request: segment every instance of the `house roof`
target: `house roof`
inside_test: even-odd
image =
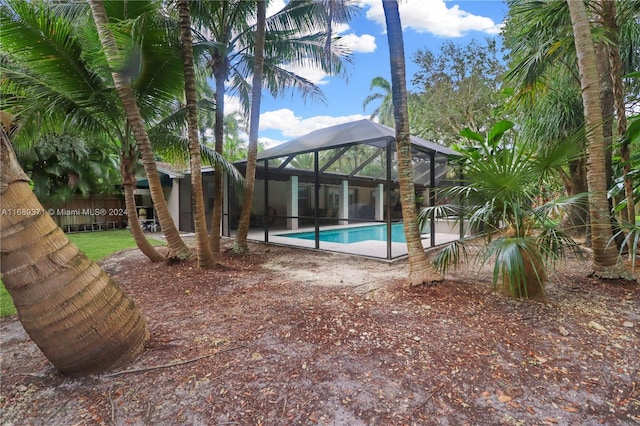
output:
[[[316,130],[304,135],[258,153],[258,159],[262,160],[287,156],[294,154],[317,151],[352,144],[365,144],[384,148],[390,142],[395,140],[395,130],[391,128],[367,119],[364,119]],[[411,142],[416,147],[429,152],[434,152],[444,155],[460,155],[454,151],[448,148],[411,135]]]
[[[169,163],[156,161],[156,164],[158,172],[162,173],[168,176],[172,179],[177,178],[183,178],[186,176],[182,172],[177,170],[174,166]]]

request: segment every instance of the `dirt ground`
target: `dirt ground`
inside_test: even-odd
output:
[[[68,378],[57,373],[26,335],[16,317],[0,319],[1,347],[0,423],[4,425],[330,425],[597,425],[640,424],[640,288],[637,284],[603,283],[585,277],[589,262],[573,260],[551,277],[547,303],[511,300],[492,292],[489,275],[473,265],[451,273],[438,285],[407,289],[402,282],[409,268],[404,261],[393,263],[254,243],[251,256],[236,257],[227,251],[220,258],[220,269],[200,272],[191,261],[177,265],[151,264],[135,251],[116,254],[102,264],[133,298],[147,317],[152,336],[145,353],[124,370],[87,378]]]

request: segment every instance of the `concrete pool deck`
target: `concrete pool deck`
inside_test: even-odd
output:
[[[345,244],[343,243],[327,242],[319,241],[319,250],[343,253],[382,259],[387,259],[387,241],[368,240],[366,241]],[[315,248],[315,240],[308,240],[292,237],[287,237],[286,233],[295,234],[303,232],[314,232],[314,227],[302,227],[296,230],[282,229],[277,229],[269,230],[268,237],[268,243],[290,246],[303,247],[313,249]],[[459,233],[443,232],[439,232],[436,229],[435,240],[436,246],[460,239]],[[391,242],[391,258],[393,259],[402,257],[408,255],[406,243]],[[248,236],[248,240],[260,241],[265,242],[265,233],[263,229],[250,229]],[[352,228],[356,226],[352,225],[342,225],[321,227],[320,230],[344,229],[346,227]],[[430,248],[431,239],[429,235],[425,234],[422,243],[425,249]],[[358,226],[379,225],[379,223],[364,223]]]

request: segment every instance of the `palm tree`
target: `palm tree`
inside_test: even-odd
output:
[[[255,185],[255,177],[257,162],[258,138],[262,85],[264,57],[264,51],[266,27],[266,2],[263,0],[258,0],[257,5],[257,23],[254,50],[254,56],[252,90],[251,111],[250,116],[249,139],[248,156],[246,170],[246,178],[242,208],[234,245],[234,252],[243,254],[248,252],[247,237],[250,223],[250,219]]]
[[[575,46],[572,34],[571,20],[566,2],[529,2],[517,0],[510,0],[510,15],[505,31],[506,43],[515,61],[509,74],[513,83],[517,83],[518,100],[534,101],[555,91],[545,83],[556,78],[549,78],[561,70],[573,77],[573,83],[568,80],[564,84],[575,85],[580,91],[580,77],[577,71],[575,56]],[[612,137],[613,100],[618,103],[617,112],[620,138],[625,116],[619,100],[622,96],[622,83],[618,77],[620,66],[616,53],[620,40],[625,40],[621,48],[621,52],[634,51],[632,45],[627,41],[628,37],[619,37],[620,33],[616,30],[616,8],[620,8],[619,23],[624,28],[631,28],[628,32],[637,34],[637,2],[594,1],[588,4],[599,19],[601,25],[592,29],[594,37],[598,37],[599,48],[597,52],[600,75],[603,79],[601,97],[603,108],[605,144],[610,144]],[[571,180],[576,186],[587,186],[586,171],[586,161],[578,160],[572,164]],[[549,119],[551,136],[566,125],[557,126],[553,119]],[[611,160],[607,154],[607,181],[610,182]],[[584,115],[581,101],[576,114]],[[633,63],[636,55],[631,54],[626,63]],[[621,156],[626,157],[624,142],[621,146]],[[531,103],[527,102],[521,107],[530,111]],[[540,116],[532,112],[531,116],[538,120]],[[611,63],[611,78],[609,78],[609,63]],[[541,137],[540,140],[547,141],[549,137]],[[569,111],[568,105],[561,108]],[[563,99],[574,99],[572,96]]]
[[[405,234],[407,245],[410,271],[407,281],[410,286],[439,281],[443,279],[432,266],[422,246],[415,208],[415,191],[413,181],[413,172],[406,84],[406,78],[404,48],[402,30],[397,1],[383,1],[389,47],[396,137],[396,146],[398,161],[398,175]]]
[[[188,0],[178,0],[177,5],[179,13],[180,29],[184,64],[185,90],[189,143],[191,182],[193,192],[194,224],[196,239],[196,246],[198,262],[198,266],[202,268],[210,268],[214,266],[215,262],[207,236],[207,226],[205,214],[202,180],[200,148],[198,133],[198,119],[197,115],[196,82],[192,41],[190,12]]]
[[[469,229],[482,230],[485,244],[473,252],[467,249],[474,241],[470,240],[451,243],[438,252],[434,260],[438,269],[444,273],[471,253],[476,253],[476,260],[482,263],[494,261],[493,284],[505,294],[513,297],[537,299],[545,299],[544,289],[548,269],[568,251],[581,255],[578,245],[569,237],[557,228],[558,216],[569,207],[580,203],[586,194],[581,194],[571,197],[562,197],[537,205],[535,200],[540,198],[540,188],[548,176],[554,173],[554,165],[562,162],[569,150],[559,149],[541,154],[533,143],[522,143],[505,137],[505,133],[515,126],[510,121],[500,121],[483,136],[467,128],[460,135],[467,138],[472,144],[456,147],[462,156],[459,162],[465,181],[460,185],[445,189],[443,196],[450,199],[465,199],[464,206],[452,205],[429,207],[422,210],[419,215],[421,223],[433,215],[442,216],[454,214],[465,218]]]
[[[184,244],[170,214],[163,192],[158,173],[155,159],[141,113],[138,107],[129,76],[115,68],[121,60],[116,41],[108,26],[108,18],[105,7],[101,0],[89,0],[90,6],[98,32],[99,38],[108,62],[111,66],[111,73],[116,89],[121,100],[130,126],[141,154],[143,164],[149,183],[151,195],[160,225],[167,239],[169,258],[186,259],[192,256],[191,250]]]
[[[627,129],[627,116],[626,111],[623,78],[623,62],[620,53],[620,29],[618,7],[622,7],[623,11],[629,7],[619,2],[609,1],[602,1],[598,3],[599,15],[603,25],[608,31],[609,42],[606,47],[610,64],[610,70],[617,124],[617,134],[621,141],[619,150],[622,164],[623,184],[626,201],[625,220],[631,224],[635,225],[635,216],[633,188],[631,173],[629,142],[624,136]],[[630,12],[631,19],[625,21],[633,21],[634,11]],[[634,25],[636,33],[638,32],[637,25]]]
[[[241,0],[231,0],[222,2],[197,1],[192,3],[192,17],[197,28],[202,30],[202,38],[195,48],[202,48],[215,81],[216,118],[214,132],[216,152],[222,154],[224,142],[224,97],[227,92],[227,82],[231,91],[237,92],[247,113],[249,108],[250,86],[247,82],[254,60],[252,46],[255,42],[255,24],[250,24],[254,19],[254,3]],[[345,56],[345,51],[333,42],[329,53],[325,51],[327,36],[324,27],[326,20],[311,18],[324,15],[324,5],[308,0],[290,1],[284,9],[267,19],[264,71],[264,84],[273,96],[281,95],[283,88],[294,88],[299,90],[303,96],[313,95],[320,96],[321,92],[315,84],[285,69],[284,64],[318,67],[332,74],[340,74],[343,70],[341,56]],[[215,200],[210,239],[214,252],[219,252],[222,211],[222,173],[215,173]]]
[[[24,329],[58,370],[67,374],[85,374],[96,373],[125,365],[141,353],[149,336],[145,320],[133,302],[99,266],[87,258],[65,235],[43,208],[30,188],[28,178],[18,163],[8,136],[3,126],[0,130],[1,155],[0,204],[9,214],[3,214],[1,222],[2,234],[0,241],[2,248],[0,263],[3,282],[13,301]]]
[[[75,16],[57,15],[53,9],[42,3],[37,4],[15,1],[0,6],[0,18],[3,29],[2,46],[4,52],[10,55],[1,69],[5,78],[0,81],[5,107],[12,108],[20,119],[21,131],[15,138],[30,141],[45,131],[56,132],[61,128],[70,127],[76,132],[84,133],[87,139],[116,141],[120,152],[120,166],[130,229],[139,249],[153,261],[161,261],[165,259],[147,240],[138,221],[134,198],[135,178],[134,167],[137,161],[137,152],[130,138],[130,129],[112,94],[114,94],[99,68],[94,68],[86,61],[94,54],[90,44],[80,40],[74,31]],[[147,69],[154,70],[138,81],[138,93],[143,97],[153,97],[156,101],[146,111],[148,115],[157,114],[157,104],[161,104],[159,94],[168,90],[167,84],[174,76],[156,64],[148,64]],[[147,54],[146,59],[155,57]],[[144,8],[142,2],[136,2]]]
[[[380,101],[379,105],[371,114],[370,119],[377,117],[381,124],[393,127],[394,122],[393,113],[393,104],[391,83],[383,77],[377,76],[372,79],[370,86],[370,90],[379,89],[378,92],[368,95],[363,102],[363,111],[371,102]]]
[[[225,116],[224,124],[225,138],[223,153],[225,158],[233,162],[247,159],[248,149],[247,142],[241,138],[240,133],[241,127],[246,126],[239,112],[235,112]]]
[[[601,278],[619,278],[624,276],[621,266],[617,263],[617,251],[614,245],[610,243],[613,238],[610,213],[607,197],[607,172],[605,168],[605,149],[604,134],[602,128],[603,123],[596,56],[586,9],[582,0],[567,0],[574,34],[574,39],[580,77],[585,116],[585,123],[587,130],[587,152],[588,156],[587,177],[590,200],[589,207],[592,237],[594,276]]]
[[[509,71],[506,76],[507,80],[515,86],[516,95],[513,103],[514,109],[520,120],[522,140],[526,142],[537,142],[542,150],[546,150],[549,146],[563,144],[575,135],[584,133],[584,116],[580,94],[579,78],[575,65],[575,51],[572,38],[566,35],[571,33],[571,24],[564,2],[531,2],[512,0],[505,32],[505,44],[510,49],[512,58]],[[570,173],[560,175],[568,195],[574,195],[587,191],[586,166],[586,155],[573,157],[565,167]],[[576,207],[567,211],[567,221],[576,235],[588,236],[588,209]],[[584,148],[586,144],[582,141],[576,141],[576,145]]]

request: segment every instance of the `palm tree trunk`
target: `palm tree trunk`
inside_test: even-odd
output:
[[[112,70],[112,75],[116,89],[124,107],[128,122],[132,129],[136,142],[141,153],[143,165],[147,176],[154,208],[162,230],[166,237],[169,250],[168,258],[186,259],[192,256],[192,252],[182,240],[169,211],[160,181],[154,156],[146,129],[135,99],[129,78],[122,73]],[[114,38],[108,28],[108,19],[104,5],[101,0],[89,0],[90,5],[102,47],[109,63],[112,64],[117,63],[117,46]]]
[[[262,85],[264,54],[264,49],[266,26],[266,6],[265,1],[258,1],[257,12],[257,20],[256,37],[254,49],[254,59],[251,106],[250,121],[248,154],[245,178],[245,186],[243,203],[234,245],[234,252],[239,253],[248,253],[248,248],[247,239],[253,202],[257,161],[258,135]]]
[[[214,67],[214,74],[216,85],[216,91],[215,95],[216,105],[214,133],[215,143],[215,151],[222,156],[224,143],[224,107],[225,83],[227,76],[226,58],[222,58]],[[210,244],[214,253],[219,253],[220,249],[222,213],[223,201],[222,203],[223,191],[223,172],[221,167],[216,167],[214,178],[214,205],[211,224]]]
[[[191,182],[193,194],[194,218],[197,257],[199,267],[209,269],[216,265],[208,239],[207,226],[205,213],[201,166],[201,156],[198,129],[196,89],[196,83],[193,62],[193,52],[191,32],[191,20],[188,0],[179,0],[177,4],[180,18],[180,35],[183,51],[185,90],[189,143]]]
[[[607,173],[605,165],[605,141],[602,127],[603,122],[596,56],[586,9],[582,0],[567,0],[573,28],[575,44],[581,83],[587,133],[587,178],[589,193],[589,208],[591,227],[594,276],[602,278],[619,278],[623,276],[621,268],[618,264],[615,244],[611,244],[613,236],[611,224],[606,182],[607,178]]]
[[[614,100],[617,122],[617,134],[620,139],[627,132],[627,122],[624,93],[624,87],[622,79],[622,62],[619,49],[619,36],[620,32],[617,20],[616,2],[604,0],[600,2],[600,14],[604,25],[609,31],[611,41],[608,45],[608,54],[610,65],[610,71],[613,88]],[[634,206],[635,202],[633,192],[633,181],[630,175],[631,169],[629,144],[629,140],[623,139],[619,150],[621,158],[622,168],[624,179],[624,188],[627,205],[625,210],[624,219],[630,223],[635,225],[635,211]]]
[[[149,242],[145,236],[138,217],[135,202],[134,190],[136,181],[133,166],[134,157],[129,153],[123,153],[121,156],[121,163],[120,168],[123,181],[125,204],[128,214],[128,221],[130,231],[138,248],[153,262],[159,262],[167,259],[154,248]]]
[[[607,48],[603,43],[598,43],[594,45],[596,56],[596,61],[598,73],[600,80],[600,96],[602,111],[602,127],[604,139],[606,179],[606,187],[610,188],[613,182],[612,175],[612,155],[613,135],[614,109],[614,96]]]
[[[588,191],[586,176],[586,159],[580,158],[569,163],[570,179],[571,184],[569,193],[567,194],[571,196],[586,192]],[[587,202],[583,205],[572,206],[568,209],[568,213],[570,224],[570,231],[580,236],[587,238],[589,217],[588,216],[588,207]],[[591,243],[589,236],[588,247]]]
[[[407,281],[410,286],[440,281],[444,278],[433,268],[423,248],[417,222],[417,213],[415,207],[415,192],[413,178],[412,158],[407,99],[405,62],[402,30],[397,1],[383,1],[389,47],[392,84],[392,91],[396,132],[396,145],[398,160],[398,174],[405,235],[407,243],[410,272]]]
[[[29,180],[20,167],[5,132],[1,129],[1,169],[0,202],[4,211],[0,223],[2,249],[0,259],[2,278],[7,290],[12,297],[21,322],[27,333],[59,371],[69,374],[91,374],[123,366],[139,355],[149,337],[146,322],[135,305],[97,264],[87,258],[65,235],[43,208],[29,187]]]

